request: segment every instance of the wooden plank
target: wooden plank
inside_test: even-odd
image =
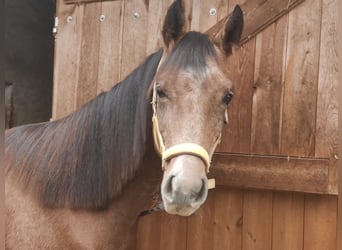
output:
[[[340,158],[337,162],[338,182],[338,207],[337,230],[337,248],[338,250],[342,249],[342,161]],[[340,82],[338,85],[338,107],[339,114],[338,119],[338,124],[339,129],[338,132],[339,140],[338,138],[339,148],[339,152],[341,152],[342,146],[342,110],[342,85]],[[342,79],[342,64],[341,55],[342,41],[341,37],[340,28],[338,32],[339,36],[338,43],[339,53],[338,68],[339,74],[338,72],[339,79]],[[338,9],[341,14],[342,6],[342,1],[340,1],[336,0]],[[338,26],[342,28],[342,20],[339,13],[338,21]]]
[[[272,242],[272,192],[268,191],[244,191],[243,212],[243,227],[242,250],[271,250]]]
[[[214,250],[219,250],[223,249],[230,250],[241,250],[242,228],[242,214],[243,194],[241,190],[231,189],[215,189],[209,191],[208,198],[204,205],[193,215],[188,218],[187,249],[205,250],[209,249]]]
[[[160,229],[161,223],[161,213],[152,213],[154,214],[147,215],[139,218],[138,222],[137,237],[137,243],[136,250],[155,250],[160,249],[160,239],[161,227]]]
[[[273,192],[273,217],[272,240],[272,249],[281,250],[302,250],[303,245],[304,219],[304,195],[297,193]]]
[[[147,38],[147,31],[148,10],[147,1],[134,0],[130,1],[124,1],[124,9],[123,14],[124,16],[122,45],[122,56],[120,77],[123,79],[146,58]]]
[[[97,94],[108,90],[112,87],[119,81],[120,77],[121,47],[122,31],[121,22],[122,24],[121,11],[122,1],[116,1],[112,2],[102,2],[101,7],[101,13],[104,19],[99,20],[100,22],[99,54],[98,65],[98,75]]]
[[[240,1],[233,1],[235,6],[235,3],[239,3],[243,11],[245,23],[241,41],[240,45],[245,43],[254,37],[260,32],[274,22],[283,16],[287,14],[298,5],[305,0],[292,0],[288,1],[278,0],[260,0],[250,1],[242,0]],[[223,18],[208,30],[208,33],[212,34],[216,34],[221,28],[223,23],[225,23],[228,17]],[[233,10],[233,6],[232,6],[230,12]],[[232,3],[229,5],[233,5]]]
[[[304,246],[303,250],[320,250],[324,249],[331,250],[337,250],[336,245],[336,232],[337,210],[337,196],[308,195],[306,194],[305,201],[305,209],[304,232]]]
[[[164,213],[162,214],[161,223],[161,228],[160,245],[158,249],[169,250],[175,250],[173,249],[182,250],[186,250],[187,248],[187,219],[188,218],[175,215],[171,215]]]
[[[256,37],[256,58],[254,80],[254,87],[252,118],[251,143],[251,152],[258,154],[272,154],[279,155],[280,153],[281,107],[282,109],[283,81],[284,57],[286,46],[287,15],[275,22],[267,28]]]
[[[64,0],[65,4],[79,4],[86,3],[97,2],[112,1],[120,1],[118,0]]]
[[[55,37],[54,68],[53,79],[54,77],[53,92],[53,102],[52,119],[57,119],[65,116],[75,111],[76,87],[78,73],[80,50],[80,46],[82,34],[82,24],[84,12],[84,5],[78,6],[65,5],[62,0],[57,1],[57,5],[58,29]]]
[[[228,12],[228,1],[206,0],[201,0],[199,1],[193,1],[192,10],[191,26],[191,30],[199,31],[200,32],[204,32],[210,28],[217,23],[217,21],[227,16]],[[215,8],[216,12],[215,14],[211,14],[210,11],[213,8]]]
[[[84,6],[83,29],[81,44],[80,43],[81,49],[79,61],[79,68],[77,84],[76,89],[76,109],[82,106],[97,95],[98,69],[99,64],[100,26],[100,22],[99,18],[101,14],[101,3],[89,3]]]
[[[251,135],[251,118],[252,104],[253,88],[250,83],[253,82],[254,76],[255,46],[255,39],[252,39],[237,50],[226,61],[227,76],[233,81],[234,98],[228,108],[229,116],[229,123],[223,128],[222,135],[222,141],[217,150],[217,152],[250,153]]]
[[[252,188],[267,189],[283,191],[293,191],[313,193],[328,193],[328,173],[329,159],[324,159],[274,156],[227,154],[222,154],[216,153],[213,158],[211,171],[208,176],[215,178],[217,186]]]
[[[240,250],[242,246],[241,241],[242,243],[243,211],[243,191],[235,189],[221,190],[219,189],[215,191],[214,210],[214,221],[215,225],[213,233],[213,244],[212,248],[206,248],[208,249],[219,250],[223,249],[230,250]]]
[[[331,158],[331,162],[329,172],[329,177],[330,189],[334,190],[334,192],[337,192],[337,168],[336,159],[338,156],[338,100],[337,95],[338,75],[337,34],[337,2],[334,0],[325,0],[322,5],[322,23],[321,28],[320,51],[319,73],[318,82],[317,112],[316,131],[316,139],[315,156]]]
[[[194,249],[198,250],[213,249],[213,241],[215,226],[214,213],[215,215],[215,201],[216,199],[214,190],[210,190],[207,199],[205,203],[196,213],[192,215],[188,218],[187,239],[187,249]]]
[[[5,129],[11,128],[13,125],[13,112],[14,114],[13,105],[13,84],[8,82],[5,82],[5,102],[4,100],[5,108]]]
[[[321,1],[306,1],[292,11],[289,15],[288,42],[286,60],[284,103],[282,129],[282,133],[281,154],[287,155],[304,156],[315,156],[315,150],[316,103],[317,95],[318,72],[319,54],[320,25],[321,19]]]
[[[148,10],[148,17],[147,34],[148,32],[147,41],[146,54],[148,55],[155,52],[157,50],[162,47],[163,47],[163,44],[162,33],[161,33],[165,16],[167,12],[168,7],[170,6],[173,1],[174,0],[151,0],[149,1]]]

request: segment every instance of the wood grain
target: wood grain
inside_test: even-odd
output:
[[[228,12],[228,2],[230,1],[222,0],[201,0],[199,1],[193,1],[192,12],[191,26],[191,30],[199,31],[200,32],[204,32],[210,28],[217,23],[217,21],[226,16],[227,16]],[[217,9],[216,10],[216,14],[215,15],[211,15],[209,10],[213,8]]]
[[[250,188],[267,189],[285,191],[293,191],[313,193],[329,193],[328,182],[328,173],[329,159],[323,159],[291,157],[269,156],[229,154],[217,154],[214,155],[211,171],[208,176],[215,178],[217,186]]]
[[[298,5],[305,0],[292,0],[288,1],[278,0],[256,0],[252,1],[242,0],[235,0],[233,1],[229,1],[230,9],[229,13],[231,13],[235,5],[235,4],[239,4],[243,11],[245,23],[240,45],[241,44],[244,44],[270,25],[283,16],[287,14]],[[216,34],[221,28],[228,18],[229,15],[220,20],[207,31],[210,34]]]
[[[175,249],[180,250],[186,250],[187,248],[187,219],[188,218],[179,216],[166,214],[167,213],[163,213],[162,215],[161,222],[161,230],[160,245],[158,249],[169,250],[173,250]]]
[[[137,241],[136,250],[154,250],[160,249],[161,224],[161,220],[162,214],[160,213],[152,213],[154,214],[147,215],[139,218],[138,222],[137,237]]]
[[[193,215],[188,218],[187,250],[205,250],[209,249],[214,250],[241,250],[242,222],[242,191],[233,189],[224,190],[222,189],[209,190],[208,199],[201,209]]]
[[[271,250],[272,244],[272,192],[268,191],[244,191],[243,216],[243,227],[242,250]]]
[[[120,78],[123,79],[134,69],[141,64],[146,57],[147,39],[147,33],[148,7],[146,1],[136,0],[130,1],[124,1],[124,8],[123,12],[124,24],[123,22],[122,52],[121,63]]]
[[[214,205],[216,199],[215,194],[216,190],[214,191],[210,190],[208,194],[208,198],[204,205],[194,214],[188,218],[187,239],[187,250],[199,250],[212,249],[214,242],[213,236],[214,238],[215,222],[214,218],[215,210],[215,203]]]
[[[304,222],[304,194],[285,192],[273,192],[273,216],[272,239],[272,249],[281,250],[302,250],[303,244]]]
[[[318,78],[319,48],[321,13],[321,1],[306,1],[289,13],[289,21],[286,62],[284,102],[282,125],[282,133],[281,154],[287,155],[304,156],[315,156],[315,136],[316,118],[317,90]]]
[[[220,190],[218,189],[215,194],[214,209],[214,222],[215,227],[213,233],[213,250],[219,250],[223,249],[228,250],[236,250],[241,249],[242,245],[243,212],[243,191],[236,189]]]
[[[67,4],[79,4],[86,3],[97,2],[112,1],[120,1],[118,0],[61,0],[63,1]]]
[[[222,141],[220,145],[217,149],[217,152],[250,153],[251,135],[251,114],[252,106],[253,86],[254,72],[255,50],[255,39],[252,39],[237,50],[235,52],[232,56],[227,59],[226,66],[227,75],[233,82],[233,86],[234,98],[228,108],[229,118],[229,123],[223,128],[222,135]]]
[[[54,80],[53,93],[53,100],[52,119],[56,119],[61,118],[75,111],[76,105],[75,106],[76,98],[76,85],[78,77],[79,60],[81,39],[82,37],[82,25],[84,13],[84,6],[78,6],[66,5],[61,1],[57,1],[56,15],[58,18],[58,29],[55,37],[54,66],[54,71],[53,76]],[[73,19],[69,21],[68,17]]]
[[[121,49],[122,33],[122,27],[121,23],[123,22],[121,12],[122,14],[122,1],[116,1],[112,2],[101,2],[101,14],[105,17],[103,21],[99,21],[100,27],[99,50],[97,88],[97,92],[98,94],[109,89],[119,82],[120,76]]]
[[[337,95],[338,77],[338,52],[337,45],[338,41],[337,30],[337,1],[333,0],[328,0],[322,2],[322,23],[321,28],[320,51],[319,73],[318,82],[317,112],[316,131],[316,138],[315,157],[326,157],[331,159],[329,175],[330,188],[337,192],[338,181],[337,174],[337,163],[335,158],[338,154],[338,99]]]
[[[147,30],[148,34],[147,38],[146,53],[148,55],[163,47],[163,45],[162,32],[161,32],[163,25],[165,13],[166,13],[168,8],[171,4],[172,0],[151,0],[149,1],[148,10],[148,21]]]
[[[337,196],[306,195],[305,200],[304,235],[304,246],[303,250],[320,250],[324,249],[331,250],[337,250],[336,245],[336,231],[337,209]]]
[[[280,155],[280,139],[282,106],[283,90],[283,81],[284,57],[286,49],[287,25],[287,15],[283,17],[267,28],[256,37],[256,58],[254,78],[254,87],[252,118],[251,141],[251,153],[264,154],[271,154]]]
[[[89,3],[84,6],[84,16],[82,24],[82,30],[83,30],[81,43],[80,44],[81,48],[79,62],[79,66],[77,83],[76,90],[76,110],[82,106],[97,95],[98,70],[99,64],[99,56],[100,34],[100,23],[99,18],[101,14],[101,3]]]

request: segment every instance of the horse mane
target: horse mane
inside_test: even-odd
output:
[[[103,209],[116,197],[120,194],[125,184],[133,178],[140,167],[147,149],[147,141],[151,136],[151,120],[152,115],[149,90],[162,54],[162,49],[147,58],[145,62],[131,73],[127,78],[113,87],[110,91],[102,93],[69,116],[56,121],[27,125],[7,130],[5,139],[6,149],[6,177],[11,176],[26,189],[30,189],[42,202],[44,206],[61,208],[66,207],[74,209]]]

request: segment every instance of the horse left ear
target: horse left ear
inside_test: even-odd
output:
[[[211,29],[208,32],[209,37],[211,37],[211,40],[223,50],[226,56],[228,56],[232,54],[232,49],[234,44],[238,45],[240,41],[242,32],[243,30],[244,22],[243,17],[243,13],[239,5],[236,5],[231,15],[228,19],[225,24],[224,29],[217,33],[212,33]]]
[[[186,31],[185,14],[185,9],[184,4],[182,0],[175,0],[169,8],[166,15],[163,26],[162,33],[163,38],[165,46],[168,49],[172,48],[176,42],[180,40],[180,38],[184,35]]]

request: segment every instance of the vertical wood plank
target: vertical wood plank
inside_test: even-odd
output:
[[[251,152],[259,154],[280,154],[280,131],[283,87],[283,80],[284,58],[286,46],[287,14],[260,33],[256,38],[256,58],[254,80],[254,90],[253,101],[252,120],[251,143]]]
[[[84,16],[82,25],[83,34],[82,32],[81,48],[79,62],[79,67],[77,84],[76,89],[76,110],[97,95],[98,70],[100,37],[100,22],[99,18],[101,14],[101,2],[97,2],[95,3],[89,3],[84,6]]]
[[[338,72],[337,25],[337,0],[324,0],[322,7],[322,20],[320,46],[320,57],[319,70],[318,89],[317,112],[316,143],[316,157],[323,157],[330,158],[337,151],[338,141],[337,143],[338,127],[338,111],[337,96],[338,76]]]
[[[285,193],[281,193],[273,193],[273,218],[272,241],[272,250],[302,250],[303,244],[304,220],[304,194]]]
[[[192,12],[191,30],[193,30],[201,32],[205,32],[228,14],[228,1],[224,0],[203,0],[199,1],[193,1]],[[216,10],[216,14],[210,14],[210,9],[212,9],[213,8],[217,9]]]
[[[242,153],[250,153],[251,135],[251,118],[252,104],[253,88],[255,49],[255,37],[235,51],[235,52],[231,57],[227,59],[226,64],[227,75],[233,82],[233,86],[234,98],[228,108],[229,118],[229,123],[223,128],[222,135],[222,141],[217,151],[221,152]]]
[[[75,110],[76,92],[76,85],[78,76],[79,58],[80,46],[82,34],[82,24],[84,12],[84,5],[65,5],[63,0],[57,1],[57,11],[56,15],[58,18],[58,28],[55,40],[54,62],[53,85],[53,100],[52,119],[56,120],[69,114]]]
[[[321,14],[321,0],[307,0],[293,10],[289,14],[288,43],[287,49],[284,104],[282,126],[282,134],[281,153],[286,155],[307,156],[314,156],[315,150],[315,131],[317,87],[318,75],[319,47],[320,30]]]
[[[241,250],[242,228],[243,193],[241,190],[231,189],[216,189],[209,192],[207,201],[200,210],[188,218],[187,247],[188,250],[219,250],[223,249],[228,250]]]
[[[148,27],[147,25],[148,32],[147,43],[146,54],[148,55],[154,52],[160,48],[163,47],[163,41],[161,33],[163,25],[165,15],[166,15],[168,7],[170,6],[173,1],[174,0],[150,0],[149,2],[148,19]]]
[[[213,233],[213,250],[219,250],[223,249],[228,250],[240,250],[242,246],[242,235],[243,201],[243,191],[235,189],[230,189],[226,190],[217,190],[214,203],[214,219],[215,227]]]
[[[325,0],[322,4],[322,22],[321,29],[320,52],[319,74],[318,83],[317,117],[316,134],[316,144],[315,157],[324,157],[332,159],[329,169],[329,185],[332,193],[337,193],[337,165],[335,157],[338,151],[338,103],[337,99],[338,73],[338,52],[337,45],[338,41],[337,32],[337,0]]]
[[[119,81],[120,77],[121,46],[121,36],[122,32],[121,27],[121,17],[122,9],[121,11],[122,1],[105,1],[101,3],[101,15],[104,15],[105,19],[100,22],[99,56],[98,65],[98,75],[97,94],[108,90],[112,87]]]
[[[160,245],[161,223],[161,217],[162,217],[161,213],[154,213],[140,218],[138,221],[137,238],[137,243],[136,250],[156,250],[160,249]]]
[[[132,0],[130,1],[125,1],[124,8],[123,38],[122,39],[123,46],[122,47],[122,56],[120,77],[123,79],[133,70],[143,62],[146,57],[147,39],[147,32],[148,1],[138,0]]]
[[[304,232],[304,250],[320,250],[324,249],[331,250],[337,250],[336,245],[336,238],[337,204],[337,196],[327,196],[309,195],[305,195],[305,209]]]
[[[159,249],[168,250],[186,250],[187,246],[187,221],[186,217],[183,217],[164,213],[162,214],[161,223],[161,231],[160,244]]]
[[[243,220],[243,227],[242,250],[270,250],[272,245],[272,192],[266,191],[245,191],[244,195]]]
[[[205,203],[196,213],[192,215],[188,218],[187,243],[187,250],[198,250],[213,249],[213,240],[215,224],[214,216],[215,212],[214,209],[215,195],[212,189],[208,192],[208,197]]]

